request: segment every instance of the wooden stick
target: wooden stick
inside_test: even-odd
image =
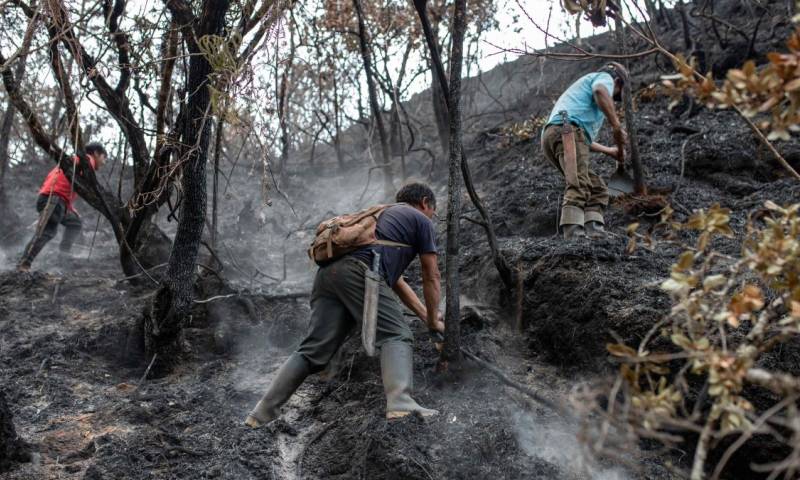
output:
[[[142,385],[154,364],[154,361],[155,363],[157,357],[157,353],[155,353],[144,373],[137,383],[136,388],[138,391],[138,388]]]
[[[709,417],[700,435],[694,456],[694,460],[690,476],[690,480],[702,480],[704,476],[704,466],[708,451],[708,448],[711,437],[711,430],[715,421],[715,417],[709,416]]]
[[[529,388],[511,379],[503,373],[500,369],[488,362],[478,357],[464,348],[461,348],[462,353],[479,365],[485,368],[497,377],[504,384],[513,388],[552,410],[563,417],[570,419],[574,418],[572,414],[552,401],[545,398]]]

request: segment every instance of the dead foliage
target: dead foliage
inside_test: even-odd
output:
[[[800,397],[800,376],[790,373],[793,366],[774,361],[773,352],[792,346],[800,330],[800,204],[781,206],[769,201],[751,215],[740,241],[740,255],[728,255],[715,248],[717,237],[736,237],[729,223],[731,210],[718,206],[695,211],[685,223],[674,220],[669,209],[662,213],[660,235],[639,233],[638,224],[631,225],[629,252],[641,245],[652,247],[663,241],[682,245],[684,249],[661,286],[673,299],[673,309],[653,326],[637,347],[615,342],[606,347],[620,367],[613,389],[589,395],[595,413],[599,413],[606,425],[592,441],[599,451],[605,449],[605,435],[611,430],[623,432],[628,439],[653,439],[673,449],[686,442],[694,446],[690,475],[691,479],[718,478],[738,450],[754,437],[765,437],[780,446],[785,456],[765,463],[752,462],[750,468],[774,478],[795,478],[800,471],[800,419],[795,401]],[[691,243],[681,241],[688,236],[695,240]],[[719,450],[709,462],[709,452]]]

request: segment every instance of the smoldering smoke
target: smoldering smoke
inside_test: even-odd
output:
[[[562,468],[568,475],[577,478],[591,480],[630,480],[630,476],[621,469],[617,468],[603,468],[581,448],[578,442],[578,428],[560,419],[550,419],[539,417],[526,413],[518,413],[514,419],[515,434],[520,446],[528,455],[545,460]]]

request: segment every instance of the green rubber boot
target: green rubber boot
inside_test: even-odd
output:
[[[586,238],[586,231],[582,225],[568,224],[562,225],[563,235],[564,239],[567,240],[581,238]]]
[[[412,346],[403,342],[393,342],[382,345],[380,354],[382,378],[387,401],[386,414],[386,419],[393,419],[405,417],[413,412],[417,412],[424,417],[438,415],[438,411],[420,406],[411,396],[413,385],[413,371]]]
[[[599,239],[606,238],[606,232],[603,223],[596,221],[587,221],[584,227],[585,232],[588,237],[592,239]]]
[[[267,391],[247,417],[244,423],[252,428],[257,428],[273,420],[278,417],[280,408],[292,395],[310,373],[306,360],[301,355],[292,354],[283,364],[269,386]]]

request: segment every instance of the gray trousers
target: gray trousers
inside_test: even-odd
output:
[[[322,371],[333,357],[354,327],[360,328],[362,318],[365,280],[364,275],[368,267],[357,259],[348,256],[320,268],[316,274],[311,297],[311,319],[308,333],[296,351],[308,362],[311,373]],[[404,319],[401,306],[395,294],[385,282],[381,282],[379,292],[378,315],[376,335],[376,347],[392,342],[413,342],[413,335],[408,324]]]

